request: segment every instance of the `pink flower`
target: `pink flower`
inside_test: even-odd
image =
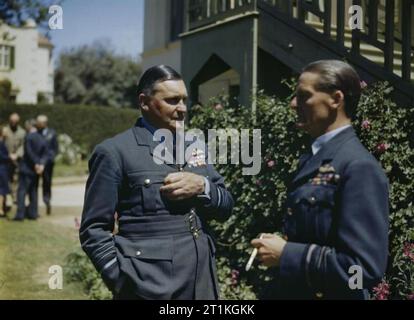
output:
[[[390,294],[390,286],[384,279],[378,286],[373,289],[374,293],[374,298],[377,300],[388,300],[388,298]]]
[[[371,124],[369,120],[364,120],[362,123],[361,127],[366,130],[369,130],[371,128]]]
[[[219,111],[223,109],[224,108],[222,104],[221,103],[217,103],[214,105],[214,109],[217,111]]]
[[[367,83],[365,81],[361,81],[360,83],[361,89],[365,89],[367,87]]]
[[[256,180],[255,184],[258,186],[262,186],[262,182],[259,178],[258,180]]]
[[[275,165],[275,161],[273,160],[271,160],[267,162],[267,166],[270,168],[274,167]]]
[[[414,243],[408,243],[408,242],[404,244],[403,253],[404,256],[410,259],[414,262]]]
[[[234,269],[231,272],[231,284],[232,286],[236,286],[238,283],[239,271]]]
[[[377,152],[381,154],[387,151],[390,147],[390,145],[386,143],[381,143],[377,145],[376,150]]]

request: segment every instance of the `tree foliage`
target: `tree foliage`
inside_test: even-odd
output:
[[[62,1],[44,0],[2,0],[0,3],[0,20],[10,25],[19,27],[25,24],[28,19],[32,19],[41,27],[46,27],[49,14],[49,6],[56,4],[60,4]]]
[[[68,50],[62,53],[59,58],[58,65],[55,74],[55,100],[59,103],[93,105],[116,107],[135,107],[137,103],[136,85],[141,72],[141,66],[130,57],[115,54],[112,48],[102,41],[90,45],[86,45]]]

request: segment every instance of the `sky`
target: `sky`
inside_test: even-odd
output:
[[[114,47],[116,53],[129,55],[138,60],[143,46],[143,34],[144,0],[64,0],[61,5],[63,12],[63,30],[50,30],[51,41],[55,45],[53,56],[55,61],[61,51],[70,48],[86,44],[91,44],[97,40],[103,40]]]

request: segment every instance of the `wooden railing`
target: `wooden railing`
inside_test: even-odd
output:
[[[355,57],[362,59],[371,59],[362,51],[361,46],[370,47],[380,51],[383,58],[382,67],[384,71],[393,73],[407,82],[413,81],[414,68],[412,66],[414,62],[413,57],[413,37],[412,32],[414,23],[412,15],[414,0],[355,0],[351,1],[341,0],[336,0],[336,7],[331,0],[195,0],[188,0],[188,18],[187,31],[211,24],[234,15],[251,10],[262,10],[266,8],[271,8],[280,12],[292,19],[301,21],[309,27],[315,28],[309,20],[316,21],[322,26],[322,32],[324,36],[335,41],[338,48],[349,49]],[[350,32],[348,24],[348,8],[346,4],[360,5],[363,9],[364,30],[355,29]],[[396,8],[399,14],[398,29],[395,20]]]
[[[192,30],[238,14],[251,10],[256,8],[256,0],[188,0],[188,29]]]

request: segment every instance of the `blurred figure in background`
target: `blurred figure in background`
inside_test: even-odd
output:
[[[4,142],[9,154],[8,175],[10,188],[12,197],[16,199],[17,180],[18,174],[18,162],[22,159],[23,155],[23,149],[24,139],[26,134],[24,129],[19,125],[20,120],[20,116],[16,113],[12,113],[9,117],[9,123],[4,128]]]
[[[9,154],[4,141],[3,128],[0,124],[0,218],[5,216],[5,201],[6,195],[10,193],[8,172],[9,170]]]
[[[39,131],[47,141],[48,153],[47,160],[44,171],[42,175],[42,189],[43,201],[46,206],[46,211],[49,216],[51,213],[51,203],[50,205],[51,197],[51,189],[53,173],[55,158],[58,153],[58,144],[56,131],[48,127],[48,120],[47,116],[43,115],[39,115],[37,118],[37,127]]]
[[[47,144],[46,140],[43,136],[37,129],[35,120],[32,120],[26,123],[28,132],[25,138],[23,159],[20,163],[19,172],[19,182],[17,194],[17,198],[18,206],[16,215],[14,219],[16,221],[21,221],[26,217],[32,220],[36,220],[38,216],[38,184],[39,176],[42,175],[47,161],[48,155]],[[30,203],[26,213],[25,199],[27,193]]]

